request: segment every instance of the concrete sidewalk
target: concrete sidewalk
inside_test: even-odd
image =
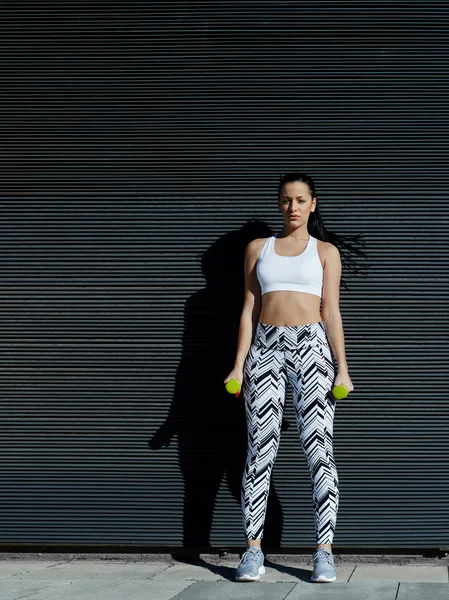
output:
[[[449,600],[448,560],[413,562],[408,564],[352,562],[336,559],[337,582],[327,584],[314,584],[309,581],[312,568],[311,560],[298,561],[289,557],[266,557],[267,573],[260,582],[238,583],[233,580],[239,557],[235,555],[220,560],[216,557],[205,557],[195,565],[156,557],[153,561],[119,560],[110,557],[106,560],[72,559],[58,555],[54,560],[10,559],[0,560],[0,600],[143,600],[244,600],[248,599],[269,600],[330,599],[337,600]]]

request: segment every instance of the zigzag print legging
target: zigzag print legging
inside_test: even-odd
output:
[[[311,482],[317,544],[332,544],[336,523],[339,498],[339,481],[333,454],[333,423],[335,411],[335,400],[331,392],[337,369],[327,337],[323,321],[295,326],[277,326],[258,323],[253,341],[245,361],[242,391],[245,403],[248,433],[248,449],[242,484],[242,505],[244,528],[247,540],[262,538],[272,469],[278,451],[285,398],[286,382],[291,385],[301,447],[306,458]]]

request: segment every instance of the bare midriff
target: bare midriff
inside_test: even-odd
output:
[[[260,323],[279,326],[291,326],[307,324],[322,321],[320,310],[321,306],[321,298],[316,295],[302,292],[278,290],[266,293],[261,297],[261,311],[258,319]]]

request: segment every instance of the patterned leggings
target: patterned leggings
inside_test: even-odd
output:
[[[326,334],[324,323],[322,321],[296,326],[278,326],[259,323],[245,363],[242,391],[245,402],[248,433],[248,449],[242,484],[242,507],[244,528],[247,540],[262,538],[272,469],[278,451],[287,380],[291,386],[301,446],[307,461],[313,495],[316,537],[316,544],[332,544],[336,524],[339,496],[339,481],[333,455],[333,423],[335,411],[335,400],[331,392],[336,373],[336,368]]]

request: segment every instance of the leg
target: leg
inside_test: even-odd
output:
[[[241,498],[244,528],[248,545],[255,545],[259,546],[263,533],[272,469],[279,445],[285,394],[286,379],[283,352],[274,348],[270,349],[252,344],[244,368],[244,391],[248,436],[248,445],[246,462],[242,480]]]
[[[312,486],[317,548],[324,547],[331,550],[336,523],[339,497],[339,480],[333,454],[333,422],[335,411],[335,400],[331,393],[332,386],[335,376],[335,369],[333,364],[329,346],[327,340],[319,340],[290,351],[287,363],[288,372],[292,387],[299,434],[302,448],[307,461]]]

